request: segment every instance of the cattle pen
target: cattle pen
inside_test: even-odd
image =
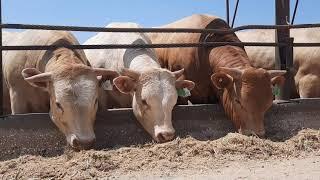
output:
[[[61,46],[36,46],[32,45],[24,46],[2,46],[2,29],[28,29],[51,30],[73,31],[92,32],[114,32],[179,33],[219,33],[223,34],[250,29],[276,29],[277,37],[276,42],[270,42],[266,43],[258,42],[210,42],[179,44],[140,44],[136,45],[128,44],[75,45],[65,45],[64,47],[72,49],[102,49],[133,48],[159,48],[214,47],[227,45],[244,46],[265,46],[278,47],[275,55],[277,60],[278,69],[287,70],[286,83],[281,92],[274,102],[272,107],[267,113],[265,123],[267,137],[272,140],[278,140],[283,141],[293,136],[302,129],[309,128],[318,130],[320,127],[320,98],[296,99],[290,99],[288,93],[288,88],[293,84],[293,47],[315,47],[320,46],[320,42],[316,43],[294,43],[294,39],[290,37],[290,29],[320,27],[320,24],[293,24],[297,6],[299,1],[296,0],[294,14],[290,25],[288,21],[290,14],[289,8],[290,0],[275,0],[276,8],[276,25],[246,25],[233,28],[239,1],[237,3],[233,18],[232,23],[229,22],[229,0],[226,0],[227,21],[231,26],[230,30],[206,29],[139,28],[115,28],[93,27],[61,26],[20,24],[4,24],[1,20],[1,0],[0,1],[0,52],[4,51],[37,50],[52,50]],[[0,90],[1,95],[0,110],[1,117],[0,120],[0,161],[7,160],[25,155],[38,155],[50,157],[63,154],[65,147],[65,140],[63,136],[55,127],[47,113],[20,114],[18,115],[7,115],[3,113],[3,88],[1,85]],[[173,117],[173,124],[177,132],[177,136],[182,137],[190,136],[199,140],[214,140],[225,136],[230,132],[236,132],[231,123],[225,115],[221,106],[217,104],[197,104],[193,105],[179,105],[174,108]],[[95,132],[97,137],[97,142],[94,148],[99,150],[107,148],[144,144],[152,141],[151,139],[135,120],[132,109],[123,108],[121,109],[110,109],[98,113]],[[1,83],[3,83],[3,72],[1,71],[0,75]],[[104,121],[105,117],[112,117],[109,121]],[[2,56],[0,56],[0,64],[2,70]]]

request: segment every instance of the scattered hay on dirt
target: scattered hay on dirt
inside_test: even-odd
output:
[[[13,178],[64,178],[68,179],[73,178],[88,178],[123,175],[141,171],[150,172],[150,175],[154,174],[167,176],[186,169],[198,172],[220,167],[233,161],[262,160],[283,158],[284,159],[307,156],[311,154],[318,156],[320,155],[320,130],[315,130],[308,129],[300,131],[296,136],[284,142],[273,142],[268,140],[245,136],[235,133],[230,133],[226,136],[217,140],[209,141],[199,141],[191,137],[183,139],[178,138],[171,142],[160,144],[148,144],[130,147],[124,147],[117,149],[98,151],[67,152],[61,156],[50,158],[46,158],[38,156],[25,156],[7,161],[0,162],[0,177],[12,179]]]

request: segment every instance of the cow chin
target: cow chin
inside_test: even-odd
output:
[[[240,127],[239,128],[238,132],[244,135],[250,136],[252,135],[257,136],[264,139],[265,135],[264,120],[263,115],[261,119],[261,115],[257,117],[257,116],[246,117],[246,119],[244,122],[242,118],[242,122]]]
[[[68,144],[71,147],[75,150],[86,150],[92,148],[95,142],[95,135],[93,129],[87,129],[86,133],[74,133],[77,131],[70,130],[70,126],[69,128],[66,127],[64,123],[61,122],[61,119],[57,118],[56,118],[50,113],[51,118],[54,123],[65,136]]]
[[[164,123],[164,125],[157,125],[156,121],[157,122],[163,122],[163,120],[159,120],[157,121],[153,118],[151,119],[146,117],[146,115],[142,116],[141,112],[134,108],[136,106],[133,106],[133,111],[136,117],[139,122],[147,132],[156,142],[161,143],[167,142],[172,140],[173,139],[175,135],[175,131],[171,123]]]
[[[171,127],[163,126],[155,126],[154,137],[154,138],[157,142],[162,143],[170,141],[175,137],[175,131],[171,125]]]
[[[247,136],[253,136],[251,135],[256,136],[258,136],[260,138],[264,138],[265,136],[265,131],[264,129],[257,131],[249,129],[244,129],[240,128],[238,131],[239,133]]]
[[[89,133],[91,134],[84,135],[74,134],[70,134],[66,135],[66,138],[69,145],[75,150],[87,150],[92,148],[95,142],[95,134],[93,133]]]

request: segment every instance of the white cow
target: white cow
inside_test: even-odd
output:
[[[3,69],[4,79],[9,89],[12,114],[39,112],[50,112],[51,119],[64,134],[69,144],[76,149],[87,149],[93,144],[95,137],[93,128],[98,104],[97,102],[99,85],[97,76],[107,77],[111,75],[117,75],[117,73],[102,69],[94,69],[88,66],[87,58],[82,50],[73,50],[65,48],[60,48],[50,51],[41,50],[15,51],[10,51],[4,52],[3,60],[4,58]],[[70,32],[54,31],[39,31],[30,30],[18,33],[6,39],[5,45],[53,45],[80,44]]]
[[[172,125],[172,110],[177,101],[178,96],[176,89],[187,88],[190,90],[194,87],[194,83],[187,80],[177,80],[178,77],[182,75],[183,70],[174,72],[161,68],[155,53],[153,49],[117,49],[95,50],[86,50],[85,52],[89,60],[93,67],[102,68],[120,72],[122,76],[115,78],[113,82],[117,89],[127,96],[120,95],[115,91],[106,98],[101,98],[102,105],[108,100],[109,106],[125,107],[132,104],[134,114],[138,120],[150,135],[158,142],[165,142],[173,139],[175,131]],[[83,44],[151,44],[151,42],[145,34],[139,33],[99,33],[88,40]],[[110,23],[107,27],[119,28],[123,27],[132,28],[140,28],[140,26],[134,23]],[[114,101],[111,106],[110,101]]]
[[[320,97],[320,47],[294,47],[294,63],[295,75],[294,79],[295,81],[296,89],[293,89],[292,96],[293,97],[297,96],[297,92],[301,98],[305,98]],[[252,65],[256,67],[260,67],[268,69],[275,69],[275,47],[245,47],[245,48],[250,59]],[[241,41],[246,42],[275,42],[275,30],[251,30],[249,31],[238,32],[237,34]],[[291,29],[290,34],[294,38],[294,42],[300,43],[304,42],[313,43],[320,42],[320,28],[308,28],[304,29]]]

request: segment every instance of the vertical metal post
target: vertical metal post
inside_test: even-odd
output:
[[[235,20],[237,13],[239,2],[239,0],[237,0],[236,3],[235,9],[234,12],[232,21],[231,26],[232,29],[234,26]]]
[[[226,19],[229,26],[230,24],[230,19],[229,14],[230,16],[229,11],[229,0],[226,0]]]
[[[1,100],[0,105],[0,115],[3,115],[3,105],[4,101],[3,92],[3,78],[2,61],[2,27],[0,27],[0,55],[1,53],[0,60],[0,95],[1,99],[0,100]],[[0,0],[0,24],[2,24],[2,0]]]
[[[294,23],[294,22],[296,15],[297,10],[299,2],[299,0],[296,0],[295,7],[294,8],[294,12],[292,17],[291,24],[292,26]]]
[[[279,29],[275,31],[276,42],[286,43],[288,45],[284,47],[276,47],[275,55],[276,61],[275,60],[276,69],[287,70],[287,72],[285,76],[286,80],[280,91],[280,95],[275,98],[277,99],[286,100],[290,99],[291,92],[294,85],[292,70],[293,66],[293,49],[292,45],[293,41],[293,38],[290,38],[290,29]],[[275,13],[276,21],[276,25],[287,25],[289,20],[290,20],[290,0],[275,0],[276,9]]]

